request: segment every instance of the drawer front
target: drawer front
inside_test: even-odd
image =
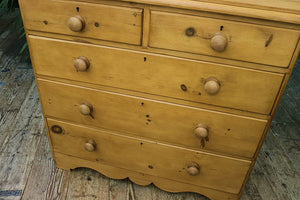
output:
[[[152,47],[189,52],[193,53],[238,60],[277,66],[280,67],[288,67],[299,37],[299,32],[289,30],[271,27],[267,27],[256,25],[223,20],[177,14],[165,13],[157,11],[151,11],[150,38],[149,45]]]
[[[59,134],[50,131],[50,136],[54,151],[57,152],[113,166],[169,179],[189,184],[211,188],[236,194],[239,193],[241,186],[244,180],[250,165],[250,161],[246,161],[219,156],[212,154],[206,154],[199,151],[195,151],[145,140],[129,137],[89,128],[83,126],[75,125],[54,120],[48,118],[49,131],[54,126],[60,126],[64,131]],[[192,169],[188,166],[192,163],[197,163],[191,176],[187,171],[191,173]]]
[[[217,152],[243,156],[250,158],[254,155],[266,124],[266,120],[262,120],[217,112],[174,104],[157,101],[125,95],[59,83],[42,79],[38,79],[38,86],[43,108],[45,115],[82,124],[111,130],[123,133],[129,135],[134,135],[178,145]],[[208,136],[204,139],[204,148],[201,142],[201,134],[205,134],[205,130]],[[198,137],[195,134],[195,129],[199,130]],[[204,126],[198,127],[199,123]],[[88,115],[83,115],[82,112]]]
[[[30,46],[32,50],[32,57],[37,74],[50,76],[73,80],[98,84],[143,92],[196,102],[210,104],[225,107],[265,114],[269,114],[275,100],[283,79],[283,74],[278,74],[209,63],[182,59],[172,57],[149,54],[101,46],[50,39],[34,36],[29,36]],[[84,56],[89,62],[89,68],[85,71],[77,71],[74,66],[74,62],[77,62],[78,58]],[[210,88],[214,89],[214,85],[208,85],[210,76],[218,80],[219,91],[215,94],[210,94]]]
[[[140,9],[128,8],[104,5],[79,2],[69,2],[46,0],[41,1],[31,0],[24,0],[20,2],[24,23],[26,29],[47,32],[63,34],[82,37],[92,38],[111,41],[140,45],[141,41],[142,10]]]

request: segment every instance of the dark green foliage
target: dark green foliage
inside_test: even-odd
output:
[[[0,9],[2,9],[2,11],[8,14],[11,13],[16,13],[16,17],[14,23],[14,27],[16,31],[17,31],[19,35],[18,40],[24,41],[24,43],[19,53],[22,54],[22,53],[26,55],[27,56],[29,55],[28,46],[26,40],[24,40],[25,34],[21,15],[19,9],[15,9],[18,8],[19,8],[18,1],[16,0],[0,0]]]
[[[16,8],[20,7],[18,5],[18,1],[16,0],[0,0],[0,8],[2,8],[7,12],[13,12],[15,9]]]

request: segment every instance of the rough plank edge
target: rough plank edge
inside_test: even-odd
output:
[[[55,163],[56,167],[67,170],[83,167],[92,169],[108,177],[115,179],[122,179],[129,178],[133,182],[139,185],[143,185],[144,186],[148,185],[152,183],[159,188],[166,191],[174,193],[183,192],[192,192],[199,193],[206,196],[212,200],[239,200],[238,195],[224,192],[207,188],[199,187],[192,185],[177,182],[166,179],[153,176],[124,169],[106,165],[102,164],[103,163],[89,161],[55,152]]]

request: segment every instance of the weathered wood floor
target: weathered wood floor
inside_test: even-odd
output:
[[[81,199],[90,200],[94,199],[105,200],[206,200],[203,196],[193,193],[182,193],[174,194],[165,192],[152,185],[145,187],[136,185],[127,180],[114,180],[107,178],[92,170],[81,168],[69,172],[55,168],[47,139],[41,112],[38,95],[31,65],[22,61],[17,49],[16,36],[10,29],[11,24],[8,19],[0,16],[0,200],[13,200],[17,199],[30,200],[51,200],[58,199],[77,200]],[[279,107],[272,125],[245,190],[241,200],[300,200],[300,79],[300,58],[298,61]],[[22,192],[16,192],[16,196],[6,196],[4,190],[22,190]]]

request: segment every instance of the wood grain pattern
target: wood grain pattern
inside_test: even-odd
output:
[[[292,162],[294,167],[300,172],[300,160],[296,158],[298,158],[300,154],[300,147],[299,143],[300,139],[300,133],[299,129],[300,119],[299,120],[300,112],[299,106],[300,104],[300,96],[299,98],[300,90],[299,84],[300,78],[300,59],[298,59],[295,66],[294,70],[291,76],[281,100],[280,105],[277,110],[274,118],[270,128],[271,129],[276,141],[278,142],[288,158]]]
[[[287,58],[284,62],[283,57],[278,60],[279,62],[282,61],[282,63],[280,63],[277,65],[271,63],[271,64],[269,62],[270,58],[267,58],[267,63],[264,59],[260,58],[258,62],[256,59],[255,61],[243,58],[243,56],[240,56],[239,53],[243,51],[239,51],[241,50],[236,51],[237,56],[242,57],[241,60],[245,60],[249,62],[255,62],[265,64],[272,65],[279,67],[283,67],[287,68],[290,67],[290,61],[293,56],[294,59],[294,55],[292,55],[294,51],[295,47],[293,48],[288,47],[287,50],[283,51],[283,53],[286,53],[284,57],[288,57]],[[100,142],[98,141],[100,140],[94,138],[87,140],[87,138],[85,138],[85,141],[80,142],[80,143],[84,144],[80,146],[85,146],[85,149],[89,151],[91,153],[89,154],[96,153],[98,149],[95,144]],[[274,45],[274,34],[272,31],[272,33],[268,33],[269,35],[265,41],[264,44],[265,49],[270,49],[270,45]],[[86,116],[84,117],[88,117],[94,120],[95,120],[95,110],[94,109],[95,103],[92,103],[91,106],[92,106],[89,110],[89,112],[82,112],[82,111],[80,112]],[[256,159],[257,153],[260,149],[262,143],[264,139],[266,133],[266,129],[265,129],[259,133],[263,133],[263,137],[262,138],[260,134],[259,137],[259,142],[255,145],[259,147],[257,149],[256,147],[256,152],[254,160]],[[245,183],[245,181],[242,181],[243,182],[241,185],[240,189],[236,189],[235,192],[227,190],[225,191],[230,192],[238,195],[233,198],[239,198],[244,187]],[[135,176],[133,179],[133,181],[138,181],[136,182],[143,185],[151,182],[147,179],[139,178]],[[253,43],[255,37],[254,36],[257,36],[258,40],[258,41],[261,40],[258,33],[254,31],[254,34],[249,28],[248,33],[249,31],[250,35],[255,35],[251,38],[250,42],[251,40]],[[126,195],[128,198],[132,197],[131,193],[127,192],[128,191],[128,183],[127,185],[125,181],[124,184],[124,190],[123,190],[122,189],[120,193],[124,193],[122,191],[127,191]],[[250,172],[254,164],[249,161],[248,169],[249,167],[250,169],[250,170],[246,170],[245,177],[245,179],[244,180],[248,179],[249,172]],[[292,43],[289,43],[295,45],[299,38],[299,35],[296,33],[298,32],[292,32],[294,33],[293,38],[294,36]],[[156,118],[154,118],[154,121],[153,121],[152,117],[150,120],[150,114],[146,114],[146,118],[147,120],[146,125],[149,125],[150,121],[151,122],[156,122]],[[89,103],[89,101],[83,100],[81,100],[81,102],[77,104],[72,102],[71,104],[76,107],[78,107],[78,105],[81,105]],[[217,45],[217,48],[216,45],[211,45],[215,50],[219,51],[223,51],[225,48],[225,46],[223,45],[220,49]],[[283,83],[283,87],[280,88],[280,90],[279,97],[282,93],[282,92],[287,80],[287,78],[286,78]],[[181,84],[181,88],[183,91],[187,91],[187,88],[185,84]],[[81,24],[81,27],[76,26],[74,30],[73,28],[73,31],[76,31],[82,28],[83,24]],[[276,47],[281,47],[284,43],[284,42],[275,43],[278,46]],[[45,98],[48,100],[48,104],[53,104],[52,99],[48,98]],[[122,142],[121,142],[119,146],[124,146],[125,143],[128,143],[128,141],[123,141],[123,145]],[[63,118],[67,120],[72,116],[68,116],[70,117],[62,116],[64,117],[57,117],[59,118]],[[127,138],[127,139],[131,137],[129,137],[122,135],[115,135],[117,136],[121,136],[121,138]],[[74,149],[71,149],[75,151],[75,154],[72,150],[71,153],[67,153],[69,154],[73,154],[78,155],[78,151],[77,153]],[[193,175],[199,174],[193,171],[196,171],[194,170],[189,172]],[[258,42],[256,46],[256,48],[259,47],[259,46],[263,42]],[[220,31],[223,31],[224,27],[222,24],[220,27]],[[62,94],[62,92],[60,96],[70,96],[70,94]],[[133,164],[136,166],[138,166],[137,169],[141,169],[142,167],[137,164]],[[228,41],[231,42],[232,36],[225,36],[228,37],[229,39]],[[107,157],[108,160],[112,158],[113,157],[109,154]],[[150,169],[154,169],[152,165],[148,165],[149,170]],[[278,30],[284,31],[288,31],[287,30],[281,29],[276,29],[276,32],[278,32]],[[112,148],[108,146],[111,144],[104,143],[106,144],[103,146],[107,145],[108,149],[110,148],[110,149]],[[60,145],[56,145],[59,147],[63,146],[62,142],[58,144]],[[172,48],[168,48],[171,50],[180,50],[175,48]],[[165,170],[166,168],[167,167],[162,164],[162,168]],[[87,97],[92,95],[87,94],[82,96]],[[154,141],[149,141],[143,140],[143,142],[156,142]],[[249,43],[245,42],[247,43],[242,43],[243,47],[244,46]],[[218,80],[214,82],[218,84],[218,86],[220,85]],[[144,106],[145,102],[141,102],[141,106]],[[123,163],[127,164],[124,160],[123,162],[120,162],[121,166]],[[98,118],[99,114],[97,115],[96,116],[96,120],[100,119]],[[144,56],[144,63],[147,59],[146,56],[145,58]],[[226,47],[226,51],[224,52],[228,52],[228,47]],[[62,150],[58,150],[58,152],[65,152]],[[219,153],[224,155],[222,151],[221,151],[217,153]],[[48,23],[48,21],[43,22],[47,25]],[[99,23],[95,23],[95,25],[96,27],[100,25],[96,25]],[[247,52],[251,55],[252,54],[251,51]],[[272,101],[271,107],[273,107],[273,102],[275,101]],[[116,130],[120,130],[120,132],[121,132],[120,128],[116,128]],[[116,146],[118,146],[118,142],[116,140]],[[86,156],[84,155],[80,158],[85,158]],[[214,180],[213,182],[209,183],[209,184],[213,185]],[[276,91],[279,91],[279,85],[277,89]],[[268,127],[270,123],[267,123],[267,129]],[[130,139],[137,140],[136,138],[132,138]],[[84,23],[82,19],[80,23]],[[150,39],[150,47],[151,45],[151,37]],[[220,92],[218,91],[212,93],[215,93],[213,94]],[[89,125],[95,126],[93,123]],[[227,130],[229,131],[232,129],[228,128]],[[165,148],[160,148],[160,150],[163,150]],[[111,162],[115,162],[114,158]],[[201,36],[205,39],[206,39],[205,36]],[[235,59],[236,58],[230,57],[231,59]],[[169,175],[164,178],[167,178],[171,175]],[[147,24],[145,24],[143,25],[147,27]],[[120,95],[125,97],[127,95]],[[60,106],[58,106],[58,108],[63,108]],[[270,114],[270,112],[266,113],[264,114]],[[81,119],[78,121],[82,123]],[[126,158],[126,156],[124,156],[121,158]],[[77,12],[79,8],[80,7],[77,7]],[[194,32],[194,31],[191,27],[192,32]],[[261,54],[262,54],[262,52],[262,51],[258,53]],[[56,99],[54,104],[59,101],[56,101]],[[276,55],[281,55],[281,53],[280,53]],[[73,91],[74,94],[77,91]],[[113,100],[113,98],[110,98],[110,100]],[[115,108],[118,108],[118,106],[115,106]],[[99,113],[99,111],[96,111],[96,113]],[[55,117],[57,116],[53,115],[51,116]],[[113,165],[116,165],[116,163],[113,163]],[[191,185],[188,187],[192,187],[192,183]],[[282,197],[286,197],[284,194]],[[259,27],[255,25],[254,25],[252,26]],[[227,38],[226,39],[225,39],[227,44]],[[146,46],[147,45],[144,45],[144,49]],[[266,57],[267,54],[263,55]],[[103,92],[106,93],[111,93],[109,92]],[[278,63],[278,62],[272,62],[274,63]],[[275,110],[272,110],[272,114],[273,112]],[[74,141],[73,143],[75,144],[76,142]],[[228,27],[228,24],[225,26]],[[212,34],[208,35],[211,36],[212,36]],[[144,143],[140,144],[143,145],[144,145]],[[159,176],[162,176],[160,173]],[[160,11],[156,11],[154,12],[158,12]],[[214,26],[216,25],[212,25],[212,27]],[[244,28],[245,30],[248,28]],[[150,35],[152,34],[150,31]],[[278,52],[280,51],[276,51],[274,52]],[[256,56],[254,55],[254,57],[258,57]],[[265,62],[260,61],[261,60],[262,60]],[[78,88],[82,88],[82,89],[84,88],[80,87]],[[142,100],[141,98],[138,100]],[[64,109],[60,109],[58,110],[62,110]],[[106,113],[108,113],[106,109]],[[190,161],[188,164],[190,165]],[[114,175],[115,177],[118,175]],[[174,178],[178,181],[178,179]],[[202,187],[204,186],[206,185],[202,185]],[[188,190],[192,190],[191,188]],[[282,76],[281,78],[283,77],[283,75],[280,76]],[[289,76],[284,76],[286,77],[288,77]],[[118,112],[121,113],[122,115],[122,112]],[[119,124],[119,121],[118,123],[115,124]],[[164,187],[161,188],[165,189]],[[171,22],[171,20],[168,21]],[[239,29],[237,28],[236,28],[237,30]],[[198,30],[195,31],[198,32]],[[223,37],[224,40],[225,37]],[[263,53],[267,53],[265,52],[263,52]],[[86,88],[85,88],[86,90],[88,89]],[[278,102],[277,99],[276,102]],[[167,102],[166,105],[168,105]],[[124,131],[127,132],[127,130]],[[74,139],[74,137],[71,138]],[[199,169],[199,167],[196,168]],[[134,169],[135,171],[137,170],[135,169]],[[224,8],[226,7],[225,5]],[[169,24],[171,23],[166,23]],[[275,28],[273,28],[274,29],[275,31]],[[276,35],[278,38],[277,34]],[[224,42],[222,43],[225,44]],[[190,51],[185,51],[188,52]],[[272,50],[271,53],[272,55]],[[194,53],[196,52],[191,52]],[[210,55],[212,54],[207,54]],[[292,61],[293,63],[293,58]],[[205,83],[205,78],[204,81]],[[281,80],[280,83],[282,80],[282,78]],[[206,90],[207,92],[207,87]],[[147,104],[148,106],[148,101]],[[150,123],[153,124],[155,123]],[[95,131],[97,130],[96,128]],[[159,137],[158,140],[160,139]],[[91,159],[93,158],[88,158]],[[67,166],[69,165],[64,165]],[[166,174],[168,173],[163,173]],[[112,198],[114,197],[109,197]]]
[[[81,2],[68,2],[47,0],[43,1],[27,0],[20,1],[22,9],[22,14],[24,21],[25,28],[29,30],[38,30],[48,32],[85,37],[127,43],[137,45],[141,44],[142,9],[126,8],[95,4],[89,4]],[[70,17],[76,16],[79,15],[85,20],[85,28],[79,32],[73,32],[68,28],[67,23]]]
[[[244,1],[236,0],[200,0],[201,1],[215,2],[216,3],[231,5],[235,5],[244,7],[255,8],[270,10],[274,10],[282,12],[282,11],[287,12],[296,13],[300,14],[300,2],[296,0],[297,1],[293,0],[242,0]],[[195,1],[199,1],[199,0],[195,0]]]
[[[79,168],[78,169],[70,172],[70,175],[68,183],[68,192],[66,197],[65,200],[82,199],[88,200],[97,199],[102,200],[109,199],[109,187],[110,179],[93,170],[89,169]]]
[[[78,158],[76,157],[71,157],[67,155],[59,153],[56,153],[56,160],[59,165],[56,165],[60,168],[67,169],[67,170],[76,168],[79,166],[88,167],[93,169],[99,171],[109,177],[113,177],[116,179],[124,179],[128,177],[131,179],[138,180],[140,179],[150,181],[149,184],[152,182],[157,187],[174,193],[178,193],[178,194],[173,197],[176,199],[181,198],[185,198],[187,193],[179,193],[177,192],[187,191],[191,191],[200,193],[204,194],[210,198],[210,200],[219,200],[225,197],[229,200],[238,200],[237,195],[207,188],[203,187],[196,186],[189,184],[181,183],[177,182],[175,185],[171,180],[149,175],[128,170],[124,170],[124,169],[113,166],[105,165],[99,162],[95,162]],[[123,185],[125,181],[121,180],[120,182],[120,187],[116,186],[118,191],[122,190],[122,187],[128,187]],[[151,196],[146,196],[146,199],[154,199],[152,200],[158,199]],[[156,193],[165,193],[162,191],[157,189]],[[124,199],[131,200],[130,198],[126,198]],[[197,195],[198,198],[201,195]],[[151,187],[150,185],[146,187]],[[208,198],[203,198],[206,200]],[[164,194],[157,194],[160,195]]]
[[[21,189],[20,184],[25,183],[23,197],[5,197],[5,199],[36,199],[57,199],[64,198],[65,192],[72,194],[80,194],[80,189],[85,188],[86,194],[95,194],[88,197],[72,195],[72,200],[101,198],[98,193],[100,188],[105,189],[106,185],[98,184],[108,179],[92,170],[80,168],[70,172],[70,180],[63,175],[69,173],[59,169],[54,169],[53,162],[49,160],[52,156],[42,127],[43,123],[41,116],[35,84],[31,84],[33,80],[32,70],[28,64],[21,63],[20,57],[14,43],[13,37],[6,31],[1,30],[9,20],[1,20],[4,13],[0,13],[0,119],[0,137],[6,141],[12,140],[8,143],[1,143],[0,154],[1,166],[0,170],[2,174],[9,171],[9,175],[1,176],[0,184],[2,188]],[[295,68],[282,99],[262,149],[248,183],[241,199],[246,200],[283,199],[292,200],[299,199],[299,186],[298,182],[300,170],[298,159],[300,150],[299,145],[299,98],[299,83],[299,59]],[[133,184],[133,193],[134,199],[129,194],[131,182],[114,180],[110,185],[115,189],[111,191],[112,197],[115,195],[125,200],[180,200],[186,199],[191,200],[208,200],[199,194],[193,193],[175,193],[165,192],[153,186],[138,186]],[[213,199],[224,199],[229,194],[198,187],[193,189],[197,192],[208,194]],[[162,180],[155,177],[146,177],[154,180],[162,188],[169,187],[171,191],[175,192],[188,186],[184,185],[176,189],[170,181]],[[84,164],[81,159],[73,158],[77,161],[69,160],[67,156],[56,156],[67,165],[75,167]],[[30,153],[20,153],[15,154],[4,149],[20,149]],[[115,170],[103,168],[103,173],[112,175],[117,174]],[[28,145],[28,142],[36,141],[36,137],[40,137],[40,142],[36,145]],[[68,191],[60,190],[65,183],[69,184]],[[27,170],[23,170],[26,159],[33,162],[26,165]],[[130,173],[132,178],[133,172],[117,170],[122,174]],[[21,136],[19,129],[30,131]],[[95,167],[94,162],[84,161],[90,165]],[[88,176],[96,177],[89,182]],[[3,172],[3,168],[11,170]],[[24,181],[16,183],[24,177]],[[2,177],[7,177],[4,182]]]
[[[28,64],[20,63],[20,58],[9,57],[3,56],[0,60],[1,71],[0,76],[0,80],[1,84],[0,87],[0,92],[4,93],[0,97],[0,122],[1,126],[0,127],[0,131],[14,131],[14,130],[9,123],[4,123],[7,121],[14,121],[19,112],[25,97],[27,96],[28,92],[32,86],[32,82],[34,81],[34,77],[32,73],[32,69],[28,68]],[[0,144],[3,144],[4,135],[0,136]],[[22,87],[15,87],[19,85],[22,85]],[[16,66],[17,66],[22,69],[17,69]],[[23,67],[26,70],[22,70]],[[19,127],[18,130],[22,130]]]
[[[252,24],[268,25],[276,27],[283,27],[298,30],[300,30],[300,28],[297,24],[299,24],[298,15],[295,13],[287,13],[275,11],[268,8],[265,10],[254,8],[238,6],[234,6],[230,5],[213,3],[212,1],[208,0],[204,1],[190,0],[187,1],[183,0],[175,1],[177,0],[166,0],[162,1],[158,0],[132,0],[134,1],[126,0],[81,0],[84,2],[112,5],[119,6],[137,7],[144,8],[150,6],[153,10],[157,10],[176,13],[190,14],[196,16],[203,16],[213,18],[225,19],[230,20],[236,21],[245,22]],[[67,1],[73,1],[71,0],[64,0]],[[289,23],[285,22],[289,21]]]
[[[156,186],[153,190],[152,199],[155,200],[166,200],[171,199],[188,200],[210,200],[214,198],[212,198],[210,199],[205,196],[196,194],[194,193],[172,193],[164,191],[162,191],[158,188]],[[226,195],[225,194],[222,198],[236,199],[234,198],[236,197],[229,197]]]
[[[20,109],[12,120],[7,121],[4,117],[2,123],[6,128],[0,131],[1,146],[0,147],[0,175],[1,179],[0,186],[1,190],[23,190],[26,186],[28,177],[30,174],[40,138],[41,133],[44,126],[41,120],[40,108],[35,105],[38,99],[37,94],[33,94],[36,90],[35,84],[31,84],[30,89],[26,93],[26,97],[21,98],[24,102],[17,102],[15,98],[12,103],[21,103]],[[18,195],[9,199],[19,199]],[[5,103],[0,108],[6,107]],[[7,105],[10,102],[4,101]],[[18,89],[11,86],[10,88]],[[27,89],[25,85],[23,89]],[[3,94],[5,94],[3,90]]]
[[[167,13],[156,11],[151,11],[150,33],[149,46],[152,47],[182,51],[232,59],[235,59],[252,62],[259,63],[281,67],[288,67],[289,64],[299,38],[299,33],[295,31],[274,28],[262,26],[245,24],[226,20],[221,20],[177,14]],[[213,35],[220,32],[227,36],[228,44],[224,52],[217,52],[210,48],[210,41]],[[195,28],[195,32],[194,36],[189,37],[185,35],[185,30],[191,27]]]
[[[69,182],[69,178],[70,172],[68,171],[56,168],[51,152],[49,145],[47,134],[45,129],[43,129],[39,143],[36,150],[35,157],[33,162],[31,171],[27,179],[26,186],[24,191],[22,195],[22,199],[27,200],[31,199],[60,200],[65,200],[67,192],[67,187]],[[40,120],[41,124],[45,124]]]
[[[144,48],[148,48],[149,44],[149,35],[150,19],[150,9],[149,7],[145,7],[143,10],[143,30],[142,43],[142,47]]]
[[[31,47],[36,50],[32,52],[32,60],[34,61],[37,74],[66,79],[98,84],[125,89],[180,99],[232,108],[265,114],[269,114],[275,100],[283,78],[283,74],[278,74],[253,70],[249,70],[223,65],[214,64],[158,55],[118,49],[108,47],[91,45],[44,38],[35,36],[29,36]],[[219,80],[221,85],[218,94],[212,95],[208,94],[205,90],[205,80],[211,77],[214,77]],[[74,61],[78,56],[83,56],[87,58],[91,64],[87,72],[77,72],[74,66]],[[60,53],[52,50],[59,49]],[[114,59],[116,58],[125,58],[123,59]],[[186,90],[181,89],[184,86]]]
[[[50,33],[31,30],[26,31],[31,35],[51,38],[55,38],[68,41],[79,42],[89,44],[95,44],[119,48],[131,50],[143,52],[174,56],[181,58],[194,59],[192,60],[211,62],[211,63],[224,64],[237,67],[261,70],[270,72],[281,73],[285,73],[290,72],[288,68],[277,67],[259,64],[257,63],[244,62],[239,60],[232,60],[226,59],[219,57],[213,57],[205,55],[197,54],[193,54],[185,52],[164,49],[152,48],[144,48],[141,46],[136,46],[123,43],[118,43],[101,40],[94,39],[90,38],[81,38],[77,36],[65,35],[58,35],[54,33]]]
[[[178,104],[188,106],[195,107],[199,107],[199,103],[195,102],[178,99],[171,98],[169,97],[150,94],[146,93],[142,93],[137,91],[125,90],[123,89],[110,87],[108,86],[92,84],[90,83],[80,82],[80,86],[81,86],[98,90],[102,90],[117,93],[144,98],[160,101],[164,101],[170,103]],[[215,106],[207,104],[201,104],[201,108],[204,109],[211,110],[219,112],[228,113],[241,116],[266,120],[270,119],[270,117],[271,116],[262,114],[249,112],[241,110],[232,109],[228,108]],[[37,75],[37,78],[50,80],[52,81],[65,83],[67,84],[74,85],[79,84],[77,83],[79,82],[70,80],[52,77],[47,76]]]
[[[52,167],[55,167],[50,153],[47,139],[45,136],[46,132],[44,127],[38,95],[31,65],[23,60],[18,49],[19,43],[17,34],[13,34],[14,26],[8,15],[3,17],[1,12],[0,17],[0,84],[0,101],[0,186],[2,194],[6,190],[21,190],[21,196],[14,196],[0,197],[2,199],[16,200],[23,199],[47,199],[45,193],[58,194],[51,190],[59,186],[58,179],[54,178],[54,174],[46,168],[35,168],[42,163],[52,163]],[[47,171],[47,176],[39,177],[34,176],[39,170],[43,170]],[[44,186],[49,186],[46,177],[51,177],[52,183],[46,192]],[[37,156],[45,153],[49,156],[41,157]],[[34,198],[28,198],[28,193],[32,193],[30,197],[34,196]],[[63,174],[68,172],[62,170],[58,170]],[[44,144],[44,149],[40,147]],[[35,154],[38,150],[40,154]],[[5,25],[10,24],[11,27]],[[33,184],[35,188],[32,188]]]
[[[247,172],[251,162],[249,161],[233,159],[228,157],[221,157],[216,155],[203,153],[199,151],[195,151],[162,144],[161,143],[144,140],[124,136],[81,126],[48,119],[49,126],[58,125],[62,127],[64,131],[63,134],[56,134],[51,131],[50,136],[53,143],[54,152],[57,152],[100,163],[151,175],[173,180],[180,182],[219,190],[235,194],[239,193],[241,185]],[[190,162],[195,162],[199,164],[201,171],[197,176],[191,176],[186,172],[187,166]],[[87,139],[93,139],[97,145],[96,151],[92,152],[85,151],[83,147]],[[182,159],[177,159],[179,157]]]
[[[268,181],[270,185],[270,190],[273,190],[275,198],[276,199],[298,199],[300,196],[299,192],[292,192],[300,189],[299,182],[300,177],[299,173],[294,173],[294,166],[288,163],[290,162],[289,158],[285,155],[284,155],[282,147],[280,147],[274,137],[275,137],[274,133],[271,133],[267,135],[266,145],[262,147],[260,156],[264,158],[257,160],[257,164],[262,171],[261,176],[263,179],[268,177]],[[265,198],[269,194],[267,191]],[[289,179],[289,182],[285,181]],[[274,188],[278,188],[275,191]]]
[[[204,150],[226,153],[248,157],[252,157],[266,124],[266,120],[262,120],[217,112],[201,109],[162,102],[141,98],[97,90],[69,85],[40,79],[38,81],[41,101],[44,102],[43,107],[46,116],[50,116],[96,127],[99,127],[116,131],[126,134],[149,138],[160,141],[201,149],[201,140],[194,135],[194,130],[199,123],[206,124],[209,128],[209,142],[206,143]],[[93,117],[84,115],[79,112],[78,108],[83,102],[88,102],[93,105]]]
[[[128,179],[124,179],[119,181],[118,180],[114,180],[110,181],[109,188],[110,189],[109,194],[109,198],[113,200],[116,200],[124,198],[129,196],[129,192],[128,187],[129,189]]]
[[[157,0],[120,0],[118,1],[129,2],[148,4],[159,6],[169,7],[183,9],[190,9],[194,10],[201,11],[231,15],[236,15],[234,16],[253,18],[260,19],[276,21],[287,23],[300,24],[300,18],[299,11],[296,7],[292,7],[292,10],[287,11],[286,9],[282,9],[282,5],[278,4],[278,1],[272,4],[276,9],[270,9],[270,6],[266,7],[261,5],[259,9],[253,7],[240,6],[242,3],[238,6],[235,6],[217,3],[213,3],[212,1],[208,0],[163,0],[165,1]],[[290,6],[288,2],[284,2],[285,6]],[[258,0],[253,3],[254,7]],[[263,4],[265,4],[266,0]],[[295,4],[298,5],[298,3]]]
[[[15,42],[17,35],[12,34],[8,37],[11,32],[9,25],[7,29],[4,33],[0,28],[0,104],[0,175],[1,179],[0,184],[1,191],[10,190],[21,190],[21,194],[26,187],[28,178],[30,176],[35,158],[35,152],[37,151],[41,136],[43,132],[44,123],[42,121],[42,117],[35,83],[31,66],[27,63],[23,62],[15,47],[17,47]],[[0,16],[0,24],[3,25],[11,23],[11,20],[3,21]],[[11,196],[6,198],[8,199],[15,200],[20,199],[20,196]]]

